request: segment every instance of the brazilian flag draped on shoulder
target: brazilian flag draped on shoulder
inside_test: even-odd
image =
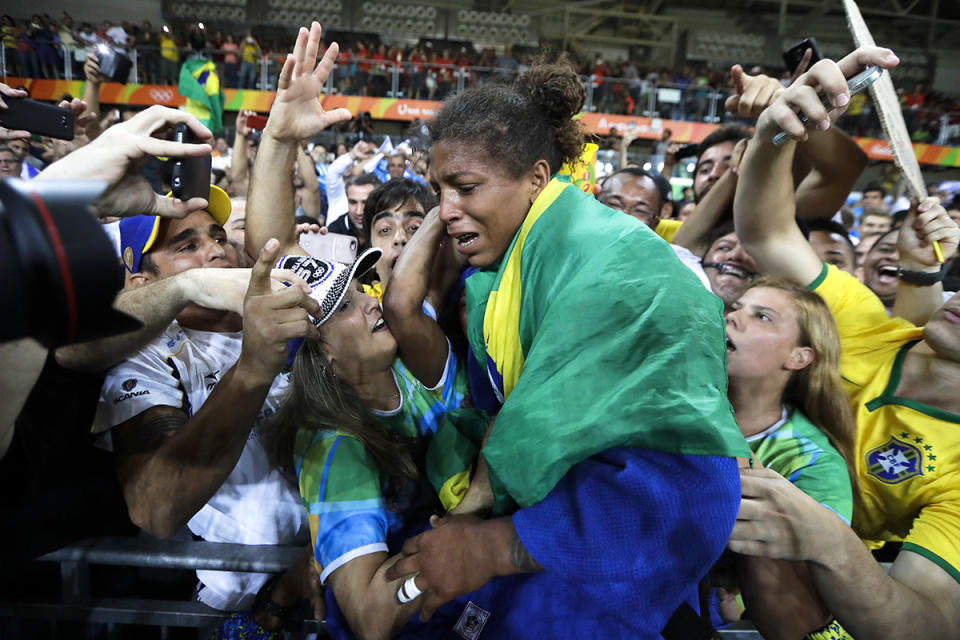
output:
[[[178,92],[186,98],[186,111],[196,117],[213,132],[220,132],[223,128],[223,111],[225,100],[220,84],[220,80],[212,61],[202,58],[192,58],[185,61],[181,67],[179,81]]]
[[[504,400],[483,450],[499,515],[540,502],[573,465],[613,447],[636,447],[675,453],[716,456],[750,456],[749,449],[737,425],[727,398],[726,347],[722,304],[675,255],[670,246],[638,220],[607,208],[569,183],[569,176],[554,177],[537,198],[503,259],[471,276],[466,282],[469,342],[475,355]]]

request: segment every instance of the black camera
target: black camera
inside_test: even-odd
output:
[[[100,69],[101,74],[114,82],[125,84],[132,68],[132,61],[125,53],[103,42],[98,42],[94,48]]]
[[[674,158],[678,161],[685,159],[689,157],[694,157],[699,155],[699,144],[694,143],[685,145],[678,150],[674,155]]]
[[[123,285],[123,273],[110,239],[87,209],[104,191],[105,183],[97,181],[25,181],[4,178],[0,183],[0,290],[5,308],[0,324],[0,342],[31,336],[49,348],[135,330],[142,326],[138,321],[114,309],[113,301]]]

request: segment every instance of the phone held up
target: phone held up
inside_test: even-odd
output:
[[[863,91],[881,77],[883,70],[877,66],[868,66],[866,69],[847,80],[848,89],[848,93],[851,97]],[[789,140],[789,134],[782,132],[773,137],[773,144],[777,146],[781,146]],[[829,112],[834,108],[826,96],[821,96],[821,100],[824,106]],[[806,125],[808,121],[807,116],[801,112],[796,112],[802,123]]]
[[[811,37],[803,40],[783,53],[783,57],[786,67],[791,74],[795,73],[803,58],[807,50],[812,50],[811,57],[807,68],[824,59],[817,45],[816,39]]]
[[[312,256],[345,264],[353,264],[357,254],[357,240],[354,236],[334,233],[324,233],[312,232],[302,234],[299,239],[300,246]]]
[[[72,110],[26,98],[3,96],[8,108],[0,111],[0,126],[12,130],[25,130],[31,133],[66,140],[74,140],[74,116]]]
[[[203,198],[209,201],[210,195],[210,183],[212,164],[212,156],[208,154],[203,156],[177,159],[174,163],[172,171],[172,192],[174,197],[185,201],[195,197]],[[199,142],[186,124],[181,123],[176,125],[174,133],[174,140],[179,143],[195,143]]]
[[[674,157],[678,162],[681,160],[698,155],[700,145],[695,143],[683,145],[674,155]]]

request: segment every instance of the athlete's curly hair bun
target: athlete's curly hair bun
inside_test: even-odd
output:
[[[490,83],[464,92],[448,99],[435,119],[428,125],[433,145],[449,139],[481,146],[491,158],[504,164],[513,175],[521,175],[540,159],[545,159],[554,173],[564,164],[580,157],[585,143],[584,134],[579,121],[572,119],[581,111],[585,98],[585,90],[574,69],[567,62],[549,63],[535,63],[511,85]]]
[[[555,127],[560,127],[580,112],[585,100],[585,88],[571,67],[563,63],[535,65],[518,77],[516,84],[518,91],[525,96],[544,113]]]

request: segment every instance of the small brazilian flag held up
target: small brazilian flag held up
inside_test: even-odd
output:
[[[195,116],[214,133],[221,131],[223,127],[223,111],[225,98],[220,85],[220,81],[213,62],[202,58],[187,59],[181,67],[179,81],[178,92],[186,98],[186,111]]]

